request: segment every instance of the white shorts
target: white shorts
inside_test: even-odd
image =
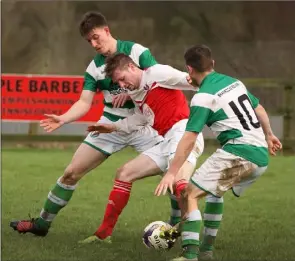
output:
[[[164,173],[169,167],[169,163],[174,157],[178,144],[182,137],[186,129],[187,119],[180,121],[173,125],[173,127],[166,133],[164,137],[164,141],[157,145],[143,152],[143,154],[149,156],[157,165]],[[202,133],[199,133],[194,149],[189,156],[187,160],[195,166],[197,162],[197,158],[201,155],[204,149],[204,142]]]
[[[227,190],[232,189],[234,195],[239,197],[245,189],[251,185],[259,177],[264,173],[267,167],[258,167],[257,165],[242,158],[227,152],[219,148],[215,153],[210,156],[200,167],[191,178],[191,183],[203,190],[213,195],[218,197],[222,197]]]
[[[103,153],[108,156],[128,146],[134,147],[138,152],[142,152],[154,146],[164,140],[164,138],[158,134],[159,133],[150,126],[143,126],[140,130],[132,132],[133,133],[128,134],[124,132],[117,132],[95,135],[90,132],[83,142],[84,143]],[[106,118],[107,117],[102,116],[98,122],[101,123],[114,123]]]

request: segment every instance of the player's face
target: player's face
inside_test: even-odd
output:
[[[126,68],[122,69],[118,69],[114,71],[112,79],[115,83],[120,84],[118,85],[122,88],[125,88],[131,91],[132,91],[139,88],[140,81],[138,76],[132,65]]]
[[[106,27],[99,27],[94,29],[87,35],[86,39],[97,52],[104,55],[108,53],[110,49],[109,43],[110,36],[109,38],[110,34],[109,28],[105,26]]]

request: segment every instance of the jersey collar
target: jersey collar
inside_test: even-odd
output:
[[[207,75],[202,81],[200,85],[200,89],[205,83],[206,82],[207,82],[211,79],[216,75],[216,71],[213,71]]]

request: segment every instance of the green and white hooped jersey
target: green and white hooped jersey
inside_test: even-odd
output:
[[[259,100],[249,92],[241,81],[225,75],[215,72],[211,72],[202,82],[200,88],[191,101],[191,108],[190,117],[186,129],[188,131],[197,132],[201,132],[205,124],[216,134],[217,138],[223,149],[228,152],[241,157],[262,167],[268,165],[268,151],[264,133],[255,113],[254,109],[259,105]]]
[[[104,111],[103,115],[112,121],[116,121],[124,118],[133,114],[134,112],[134,103],[131,101],[127,101],[123,107],[119,108],[113,108],[112,103],[112,96],[127,91],[117,86],[119,85],[113,83],[110,78],[106,78],[104,73],[105,65],[105,61],[106,57],[98,53],[91,62],[88,67],[85,73],[84,78],[84,85],[83,89],[93,91],[93,92],[102,91],[104,96]],[[144,69],[156,64],[157,64],[155,59],[147,48],[139,44],[133,42],[117,40],[117,53],[123,53],[130,56],[137,65],[142,69]]]

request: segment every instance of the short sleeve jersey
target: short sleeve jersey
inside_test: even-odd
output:
[[[123,107],[119,108],[113,108],[112,103],[112,96],[120,93],[125,91],[124,89],[120,88],[117,84],[113,83],[111,79],[105,77],[104,68],[105,70],[105,61],[106,57],[100,54],[97,54],[88,66],[84,76],[84,85],[83,89],[93,91],[93,92],[102,91],[104,96],[104,111],[103,115],[109,119],[113,121],[117,121],[118,119],[122,119],[134,113],[134,105],[132,101],[127,101]],[[144,69],[157,64],[155,59],[147,48],[139,44],[133,42],[117,40],[117,53],[123,53],[130,56],[137,65],[142,69]]]
[[[214,71],[205,77],[200,86],[200,88],[191,101],[190,115],[186,131],[197,132],[201,132],[205,124],[216,134],[218,140],[221,145],[223,150],[246,159],[260,166],[268,166],[268,154],[267,145],[263,131],[254,110],[259,105],[259,100],[247,90],[242,82],[234,78],[218,73]]]

